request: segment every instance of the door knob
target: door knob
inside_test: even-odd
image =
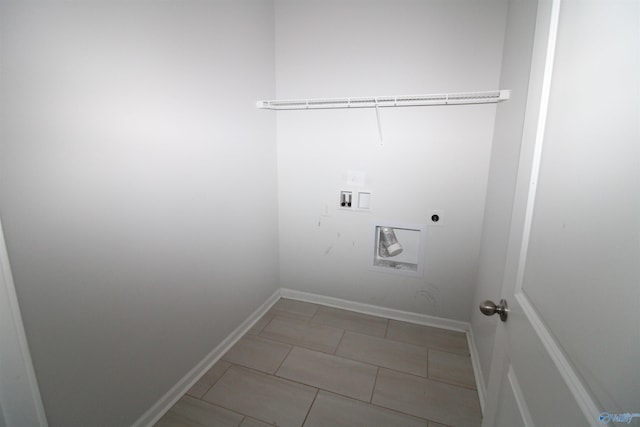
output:
[[[487,316],[491,316],[498,313],[501,321],[506,322],[508,314],[508,308],[506,299],[501,299],[497,306],[492,300],[487,300],[481,303],[479,307],[482,313]]]

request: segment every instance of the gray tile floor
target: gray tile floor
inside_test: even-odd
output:
[[[445,426],[480,426],[481,414],[466,337],[463,333],[412,324],[293,300],[282,299],[183,396],[155,426],[279,426],[283,427],[402,426],[440,427]]]

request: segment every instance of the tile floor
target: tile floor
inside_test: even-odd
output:
[[[155,426],[302,426],[308,427],[375,426],[417,426],[428,427],[459,426],[480,426],[481,414],[466,337],[463,333],[412,324],[293,300],[281,299],[256,324],[252,329],[209,370],[164,416]]]

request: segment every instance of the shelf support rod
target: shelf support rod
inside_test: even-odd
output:
[[[383,144],[383,137],[381,125],[380,114],[379,109],[378,100],[379,99],[375,98],[375,106],[377,122],[378,132],[380,141],[380,145],[382,148]]]

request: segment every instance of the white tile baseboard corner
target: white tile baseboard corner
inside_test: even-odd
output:
[[[201,376],[205,373],[243,336],[251,329],[254,325],[281,297],[281,290],[277,289],[273,294],[219,344],[170,389],[131,426],[134,427],[151,427],[198,381]]]

